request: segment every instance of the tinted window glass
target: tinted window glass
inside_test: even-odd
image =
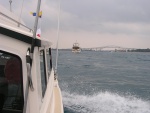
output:
[[[47,59],[48,71],[50,72],[52,68],[52,62],[51,49],[47,49],[46,52],[47,50]],[[49,75],[50,75],[50,74],[49,73]]]
[[[46,88],[47,81],[46,80],[46,74],[45,61],[45,57],[44,50],[41,50],[40,53],[40,63],[41,73],[41,77],[42,91],[42,96],[44,97],[45,92]]]
[[[6,52],[0,51],[0,113],[10,112],[14,113],[13,111],[17,110],[18,111],[19,109],[20,113],[21,113],[23,108],[23,98],[22,81],[22,74],[21,61],[19,57],[17,56]]]

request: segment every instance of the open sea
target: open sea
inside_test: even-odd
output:
[[[64,108],[64,113],[150,113],[150,53],[134,52],[105,52],[87,51],[83,51],[80,53],[72,53],[71,51],[59,50],[58,63],[58,78],[60,87],[62,92]],[[55,57],[56,51],[52,51],[53,55],[53,63],[55,63]]]

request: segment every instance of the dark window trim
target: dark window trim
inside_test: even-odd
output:
[[[46,63],[45,54],[45,50],[43,50],[43,56],[44,64],[44,68],[45,80],[46,86],[47,84],[47,78],[46,75],[47,77],[46,70]]]
[[[46,74],[46,60],[45,60],[45,49],[40,50],[40,53],[42,51],[42,54],[43,54],[43,65],[44,65],[45,90],[44,90],[44,94],[43,94],[43,89],[42,89],[42,97],[44,97],[47,86],[47,74]],[[42,86],[42,79],[41,79],[41,86]],[[42,75],[41,76],[42,76]],[[42,78],[42,77],[41,77]]]
[[[50,59],[50,71],[52,68],[52,57],[51,48],[49,48],[49,53],[50,57],[49,61]]]
[[[0,34],[1,34],[11,37],[9,38],[13,38],[24,42],[30,44],[32,44],[32,40],[33,38],[29,36],[16,32],[2,27],[0,27]],[[41,47],[41,40],[37,39],[35,39],[35,46]]]
[[[50,75],[50,73],[48,73],[49,72],[53,71],[52,70],[52,59],[51,48],[47,48],[46,51],[46,60],[47,64],[46,67],[47,65],[47,70],[48,75],[47,74],[47,79],[49,79]],[[49,59],[48,57],[49,55]]]
[[[20,60],[20,66],[21,72],[20,70],[21,80],[21,90],[22,96],[23,106],[24,108],[24,96],[23,83],[23,75],[22,62],[21,58],[17,55],[12,53],[1,50],[0,51],[1,52],[2,52],[6,54],[9,54],[16,57]],[[22,110],[23,112],[23,109]]]

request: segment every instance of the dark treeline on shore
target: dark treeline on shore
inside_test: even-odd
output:
[[[150,49],[148,48],[146,49],[138,49],[132,50],[128,50],[128,52],[150,52]]]

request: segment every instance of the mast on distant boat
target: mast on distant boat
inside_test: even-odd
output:
[[[12,0],[9,0],[10,6],[10,12],[12,12],[11,3],[12,5]]]

